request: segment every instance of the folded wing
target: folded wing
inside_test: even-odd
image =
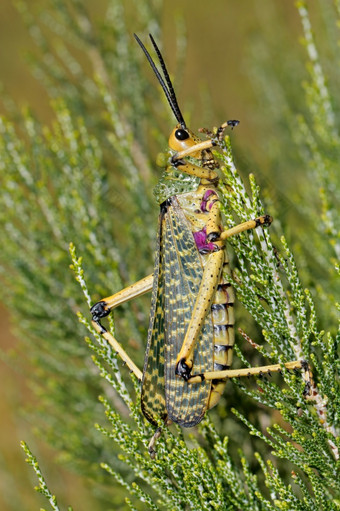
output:
[[[155,262],[154,283],[146,357],[144,371],[142,394],[142,408],[145,415],[151,422],[156,423],[156,418],[168,418],[185,427],[193,426],[200,422],[206,410],[212,382],[189,384],[175,374],[176,360],[185,336],[199,289],[203,273],[202,263],[188,222],[176,198],[172,197],[161,212],[159,224],[158,243]],[[195,347],[193,373],[195,374],[213,370],[213,327],[209,313]]]

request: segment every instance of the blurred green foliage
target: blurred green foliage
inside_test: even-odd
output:
[[[52,100],[52,123],[44,126],[31,111],[21,115],[9,100],[4,102],[10,112],[1,120],[1,200],[0,219],[2,299],[15,314],[15,329],[30,362],[29,370],[18,355],[17,363],[29,376],[37,398],[30,412],[40,434],[59,451],[59,460],[93,480],[96,488],[100,482],[99,508],[122,507],[126,490],[112,489],[111,472],[140,498],[146,487],[144,482],[138,489],[132,484],[148,471],[159,479],[168,474],[162,461],[154,469],[145,457],[132,467],[135,445],[125,458],[130,468],[116,455],[125,444],[115,445],[104,431],[114,428],[131,428],[128,411],[119,397],[119,391],[100,379],[90,360],[82,326],[76,320],[75,311],[89,312],[70,270],[69,245],[72,241],[83,258],[83,266],[93,302],[151,272],[157,211],[151,194],[159,173],[153,163],[157,151],[166,147],[165,134],[174,121],[146,66],[145,60],[131,36],[131,18],[138,21],[132,29],[140,34],[152,33],[160,42],[160,22],[168,4],[160,1],[131,3],[108,0],[99,23],[83,1],[56,0],[44,3],[36,16],[25,2],[16,3],[39,50],[29,58],[35,75]],[[334,266],[339,255],[338,194],[338,154],[340,148],[337,119],[337,33],[334,22],[339,18],[338,5],[327,1],[313,7],[311,14],[318,39],[316,45],[304,4],[300,3],[294,16],[302,20],[307,73],[302,70],[302,61],[291,57],[285,26],[277,27],[281,7],[258,8],[258,28],[252,35],[247,73],[251,73],[259,101],[259,113],[254,117],[248,152],[236,146],[237,157],[244,169],[258,166],[259,181],[265,190],[266,210],[276,218],[271,230],[275,246],[281,247],[280,234],[285,232],[297,260],[302,287],[289,250],[284,247],[278,269],[293,320],[306,357],[311,349],[320,391],[331,399],[336,392],[335,294],[338,286]],[[204,462],[213,478],[212,445],[217,449],[216,465],[227,461],[233,500],[224,500],[227,510],[247,499],[245,481],[249,489],[249,509],[284,509],[285,500],[293,509],[337,509],[336,490],[330,487],[328,495],[319,473],[333,466],[324,431],[305,402],[299,404],[306,414],[301,423],[318,437],[314,446],[308,434],[305,443],[293,413],[302,385],[285,375],[294,398],[284,396],[275,384],[267,384],[264,396],[232,384],[217,410],[211,413],[219,434],[229,434],[233,441],[228,452],[207,419],[202,430],[208,455],[198,449],[194,463]],[[274,296],[267,296],[272,314],[267,317],[257,302],[256,291],[264,293],[265,279],[255,268],[263,269],[263,254],[245,238],[232,243],[239,270],[236,283],[239,297],[258,322],[260,329],[240,307],[239,320],[257,341],[264,327],[267,341],[280,359],[279,341],[290,336],[275,320]],[[228,411],[233,405],[249,425],[263,431],[271,419],[268,410],[259,409],[256,399],[274,408],[277,401],[285,404],[280,413],[296,432],[296,440],[308,454],[305,467],[295,451],[289,452],[279,443],[283,433],[270,432],[278,444],[277,455],[299,466],[297,501],[307,498],[305,504],[296,503],[294,492],[285,489],[293,465],[285,461],[279,468],[283,481],[272,467],[268,473],[263,461],[273,446],[248,436],[244,427]],[[144,297],[118,309],[115,316],[117,336],[141,368],[146,334],[149,298]],[[228,195],[225,208],[229,223],[250,212]],[[182,458],[183,467],[193,453],[169,434],[167,449]],[[181,23],[176,22],[177,58],[184,67],[186,41]],[[329,422],[336,427],[338,419],[338,402],[329,403]],[[310,457],[321,447],[325,457],[317,460],[316,476],[310,469]],[[267,504],[262,481],[263,476],[272,493],[276,492],[277,502]],[[138,441],[146,442],[151,430],[141,423]],[[113,369],[107,353],[98,354],[104,358],[102,373]],[[108,419],[104,419],[98,394],[105,394]],[[260,467],[252,454],[255,449],[261,453],[259,483],[253,477]],[[190,479],[190,463],[184,473],[193,487],[192,499],[197,498],[196,483]],[[244,194],[243,185],[229,172],[226,178]],[[236,450],[242,445],[249,462],[240,461]],[[246,346],[242,346],[256,365],[260,359]],[[252,187],[255,211],[260,203],[254,183]],[[288,343],[283,360],[292,355],[294,350]],[[176,486],[183,476],[180,469],[173,480]],[[136,508],[145,510],[145,505],[134,501]],[[107,468],[107,474],[97,467],[100,462]],[[320,331],[331,331],[326,341]],[[189,445],[198,446],[196,434]],[[92,425],[98,421],[102,424],[98,431]],[[134,388],[126,377],[128,392]],[[304,295],[304,287],[309,286],[310,294]],[[229,499],[219,492],[219,499]]]

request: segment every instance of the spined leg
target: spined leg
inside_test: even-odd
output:
[[[204,373],[197,375],[193,375],[189,377],[188,382],[191,383],[196,383],[201,382],[207,380],[211,380],[227,378],[237,378],[247,376],[259,376],[270,373],[275,372],[279,372],[283,369],[281,364],[273,364],[271,365],[261,366],[257,367],[234,369],[230,369],[219,371],[213,371]],[[297,360],[295,361],[288,362],[283,365],[288,369],[305,369],[306,362],[301,360]]]

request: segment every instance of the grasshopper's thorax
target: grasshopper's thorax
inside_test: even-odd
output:
[[[158,204],[161,204],[171,197],[176,196],[196,190],[200,183],[200,179],[195,176],[186,174],[172,165],[168,165],[166,169],[164,170],[160,179],[153,191],[154,196]]]

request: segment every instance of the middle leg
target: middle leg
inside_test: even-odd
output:
[[[248,230],[254,229],[260,226],[267,226],[271,224],[273,220],[272,216],[267,215],[263,215],[255,219],[247,221],[237,225],[229,229],[224,231],[219,235],[219,239],[224,240],[232,236]]]

